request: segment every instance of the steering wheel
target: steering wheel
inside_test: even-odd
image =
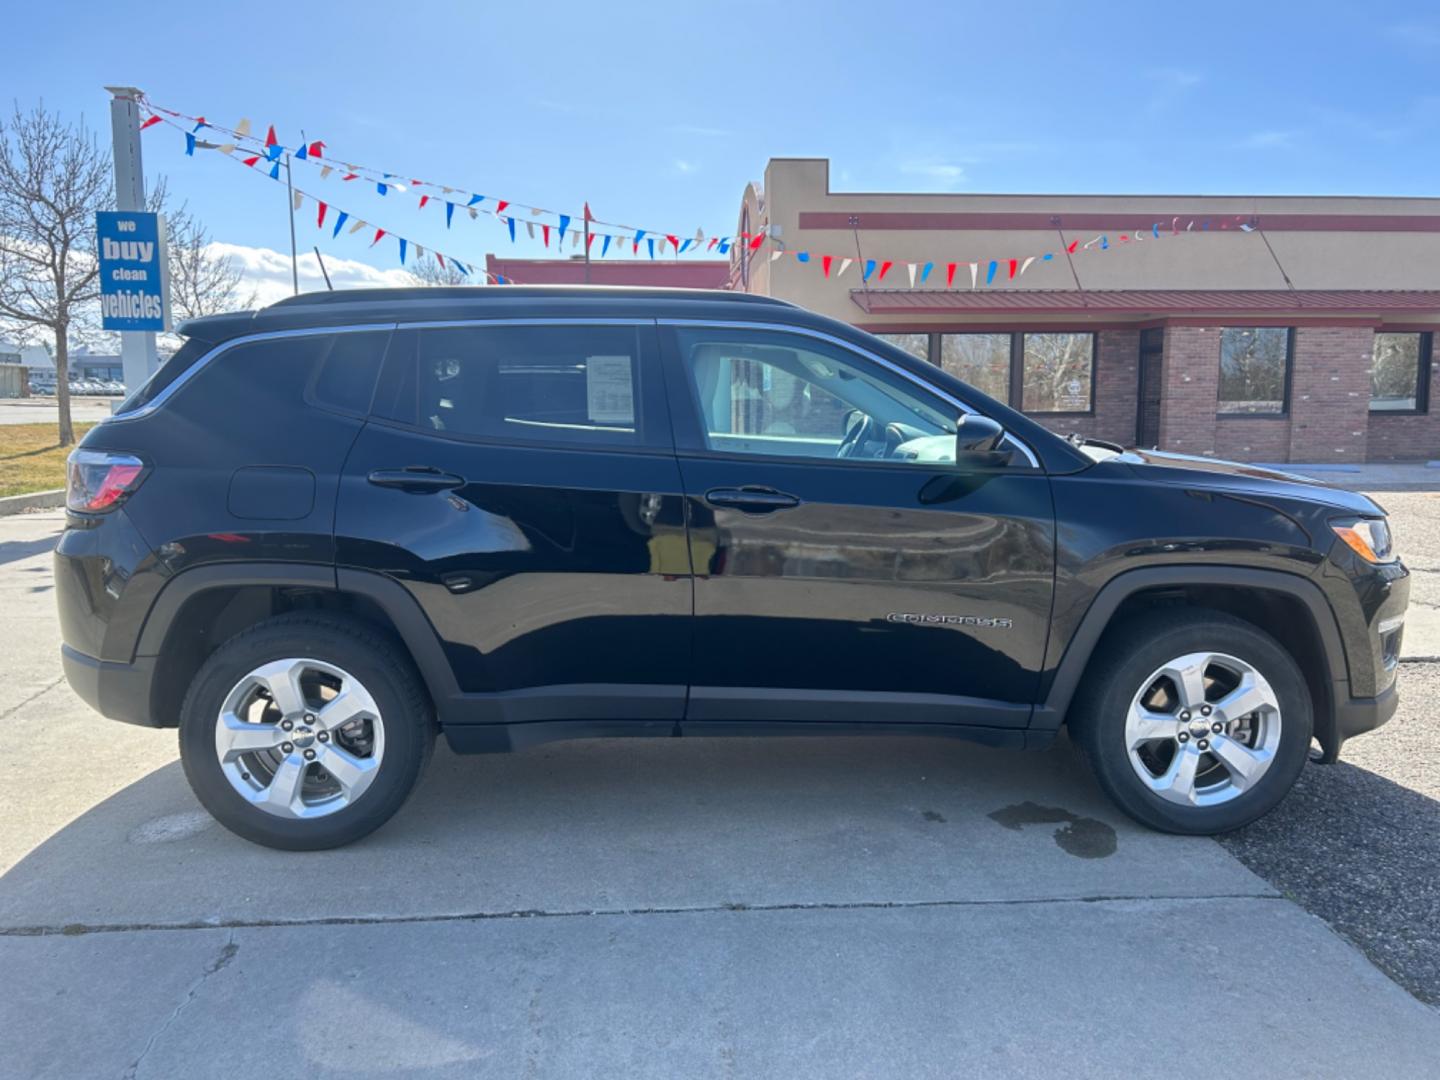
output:
[[[857,449],[866,442],[873,433],[876,425],[874,418],[867,414],[861,413],[862,419],[846,432],[837,450],[836,457],[841,458],[854,457]]]

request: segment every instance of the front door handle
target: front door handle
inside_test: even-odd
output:
[[[733,508],[751,514],[763,514],[800,505],[801,500],[795,496],[769,487],[748,485],[738,488],[716,488],[706,492],[705,498],[710,505]]]
[[[431,466],[409,466],[402,468],[373,470],[368,476],[368,482],[377,486],[394,488],[413,493],[435,492],[455,489],[465,485],[465,477],[443,471]]]

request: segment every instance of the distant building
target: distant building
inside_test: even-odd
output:
[[[1430,390],[1436,331],[1440,331],[1440,198],[1009,195],[832,192],[826,159],[771,159],[763,183],[746,185],[736,231],[771,235],[759,249],[732,247],[729,287],[785,299],[881,335],[1064,434],[1075,432],[1130,445],[1253,461],[1323,463],[1440,459],[1440,402],[1433,411]],[[829,278],[822,273],[822,256],[833,256]],[[868,281],[862,281],[863,266],[877,260]],[[840,276],[842,258],[856,261]]]
[[[730,277],[730,263],[724,260],[650,260],[640,258],[620,260],[592,260],[589,264],[589,283],[599,285],[618,285],[695,288],[725,288]],[[510,259],[487,254],[486,269],[494,277],[499,276],[512,283],[526,285],[561,284],[583,284],[587,282],[584,256],[565,259]]]

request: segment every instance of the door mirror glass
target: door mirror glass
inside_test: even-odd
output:
[[[967,414],[957,420],[956,443],[957,462],[966,454],[991,453],[997,450],[1005,436],[1005,430],[1001,425],[991,418],[977,414]]]

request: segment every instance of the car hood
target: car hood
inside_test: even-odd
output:
[[[1132,449],[1107,456],[1105,460],[1126,465],[1139,477],[1148,481],[1254,496],[1276,496],[1317,503],[1361,515],[1381,515],[1384,510],[1367,496],[1331,486],[1307,477],[1257,465],[1161,451]]]

